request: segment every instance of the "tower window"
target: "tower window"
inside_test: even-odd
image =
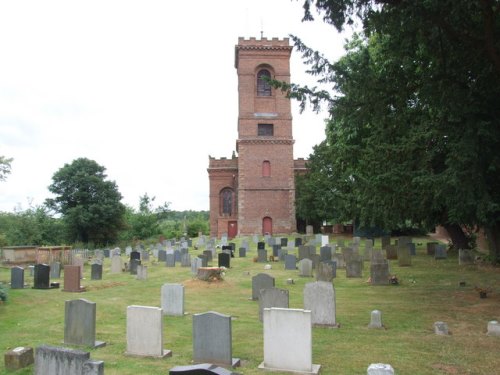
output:
[[[265,177],[270,177],[271,175],[271,165],[270,161],[266,160],[262,162],[262,176]]]
[[[271,87],[267,79],[271,79],[271,75],[269,71],[265,69],[263,69],[258,72],[257,77],[257,96],[271,96]]]
[[[258,136],[273,136],[274,134],[273,124],[258,124]]]
[[[225,188],[221,190],[220,195],[220,202],[221,214],[224,215],[232,215],[233,209],[233,190],[230,188]]]

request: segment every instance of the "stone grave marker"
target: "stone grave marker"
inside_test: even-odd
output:
[[[289,308],[289,291],[285,289],[275,288],[268,288],[264,289],[261,289],[259,293],[259,319],[262,323],[263,319],[263,312],[265,308],[278,307],[285,308]]]
[[[24,287],[24,271],[23,267],[15,266],[11,268],[11,289],[23,289]]]
[[[448,327],[447,323],[440,321],[438,321],[434,323],[434,331],[436,335],[448,335],[449,333]]]
[[[331,283],[336,276],[336,263],[332,261],[326,261],[324,262],[319,262],[317,267],[316,270],[316,280],[319,281],[329,282]]]
[[[232,357],[232,338],[231,317],[213,311],[193,315],[193,361],[196,363],[210,363],[236,367],[240,365],[240,359]]]
[[[285,257],[288,253],[288,249],[286,249],[280,248],[278,251],[278,257],[280,261],[284,261],[285,259]]]
[[[389,236],[382,236],[381,239],[381,248],[385,250],[391,243],[391,237]]]
[[[174,253],[168,253],[167,251],[166,258],[166,267],[175,267],[176,260],[175,257]]]
[[[86,288],[80,285],[80,267],[76,265],[66,265],[64,268],[64,287],[63,291],[68,292],[85,292]]]
[[[335,291],[332,282],[316,281],[318,282],[307,283],[304,288],[303,296],[304,304],[304,310],[311,310],[311,321],[314,326],[338,327],[336,320],[336,306]]]
[[[199,253],[198,258],[202,260],[201,261],[202,267],[208,267],[208,257],[204,254],[200,254]]]
[[[181,284],[171,283],[167,283],[162,285],[161,290],[161,307],[163,311],[163,315],[178,316],[184,316],[184,286]]]
[[[283,237],[280,239],[280,243],[281,247],[287,247],[288,245],[288,239],[287,237]]]
[[[131,252],[129,258],[130,262],[135,259],[138,260],[142,259],[141,258],[141,255],[139,251],[134,250],[134,251]]]
[[[489,321],[487,325],[487,335],[490,336],[500,336],[500,324],[498,321],[494,320],[490,321]]]
[[[459,265],[469,265],[474,264],[474,252],[473,250],[465,249],[459,249],[459,255],[458,257],[459,261]]]
[[[133,275],[137,275],[137,269],[140,264],[141,266],[141,260],[137,259],[131,259],[130,262],[130,274]]]
[[[246,257],[246,248],[244,247],[240,247],[239,250],[239,257]]]
[[[34,375],[41,375],[104,375],[104,361],[94,361],[90,359],[90,353],[84,351],[60,347],[54,347],[45,345],[41,345],[35,349],[34,370]]]
[[[181,254],[181,267],[190,267],[191,265],[191,259],[190,254],[186,253],[187,254]]]
[[[111,273],[122,273],[123,263],[121,256],[117,255],[113,255],[111,258]]]
[[[96,303],[83,299],[79,299],[75,300],[69,300],[65,301],[65,314],[64,337],[64,344],[84,346],[96,348],[105,346],[107,343],[100,341],[96,341]]]
[[[266,308],[264,311],[264,360],[259,366],[260,369],[311,374],[319,374],[321,365],[312,364],[312,330],[311,311],[299,309],[277,308]]]
[[[127,321],[126,325],[127,337],[127,350],[125,354],[139,356],[163,358],[172,355],[171,351],[163,349],[163,314],[161,308],[145,306],[132,305],[127,307]]]
[[[406,267],[411,266],[412,262],[412,260],[409,247],[408,248],[408,244],[407,244],[403,247],[399,247],[398,245],[397,251],[397,255],[398,263],[400,267]]]
[[[281,245],[275,244],[272,247],[273,257],[275,257],[275,260],[278,256],[279,258],[279,250],[281,250]]]
[[[382,322],[382,315],[381,311],[377,310],[373,310],[370,315],[371,319],[369,324],[368,327],[369,328],[379,329],[384,328]]]
[[[296,266],[297,261],[296,256],[293,254],[287,254],[284,259],[285,265],[285,270],[296,270],[297,268],[297,264]]]
[[[257,244],[257,250],[264,250],[265,248],[265,242],[263,241],[259,241]]]
[[[219,253],[218,256],[218,265],[219,269],[221,267],[230,268],[230,261],[231,257],[230,254],[224,253]]]
[[[158,251],[158,261],[161,262],[166,262],[166,254],[167,254],[166,250],[161,249],[161,250]]]
[[[72,265],[77,266],[79,267],[80,273],[80,278],[83,278],[84,274],[84,259],[80,256],[82,255],[77,255],[73,258]]]
[[[304,277],[312,277],[313,267],[313,261],[310,259],[305,258],[305,259],[300,260],[298,263],[299,276]]]
[[[34,363],[34,352],[32,347],[17,347],[10,350],[5,353],[4,357],[5,369],[11,371],[15,371],[26,367]]]
[[[267,261],[267,251],[262,249],[259,249],[257,252],[258,256],[257,258],[257,262],[262,263],[266,263]]]
[[[370,267],[371,283],[371,285],[389,285],[389,264],[386,260],[385,262],[377,263],[372,263]]]
[[[396,260],[397,258],[398,253],[397,252],[398,246],[396,245],[389,245],[385,247],[386,253],[386,259],[391,260]]]
[[[333,253],[332,255],[332,259],[335,263],[336,261],[337,268],[342,269],[346,268],[344,256],[342,253]]]
[[[102,278],[102,272],[103,268],[102,264],[95,263],[91,265],[91,280],[101,280]]]
[[[434,256],[435,252],[435,246],[439,244],[436,242],[428,242],[426,245],[426,247],[427,255]]]
[[[141,264],[137,266],[136,280],[147,280],[148,275],[147,270],[147,266]]]
[[[395,373],[393,368],[390,364],[374,363],[375,364],[370,364],[367,370],[367,375],[394,375]]]
[[[263,273],[260,273],[255,276],[252,277],[252,300],[258,300],[259,298],[260,293],[261,289],[271,288],[275,287],[275,278],[267,274]]]
[[[46,264],[36,264],[34,267],[34,284],[33,288],[36,289],[49,289],[50,287],[50,268],[51,267]]]
[[[446,246],[442,244],[438,244],[434,246],[435,251],[434,258],[437,260],[446,259],[447,257],[447,255]]]
[[[196,257],[191,260],[191,274],[195,276],[198,272],[198,269],[202,267],[202,259]]]
[[[302,245],[303,241],[302,242],[302,238],[298,237],[299,238],[295,238],[294,243],[294,247],[298,247]]]
[[[322,246],[320,249],[320,261],[331,261],[332,257],[332,248],[328,246]]]
[[[127,257],[129,257],[132,251],[132,247],[130,245],[125,248],[125,253]]]
[[[352,258],[351,260],[346,263],[346,277],[351,278],[357,278],[362,277],[363,261],[364,260],[357,258],[359,259]]]
[[[211,250],[204,250],[203,253],[207,258],[207,262],[212,262],[213,260],[213,254]]]
[[[177,249],[178,250],[174,250],[174,253],[175,263],[180,263],[181,261],[181,251]]]
[[[50,278],[53,279],[59,279],[61,275],[61,263],[59,262],[52,262],[50,265]]]

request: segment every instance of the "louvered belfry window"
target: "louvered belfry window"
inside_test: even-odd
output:
[[[265,69],[263,69],[258,72],[257,79],[257,95],[260,96],[271,96],[271,88],[270,84],[265,80],[267,79],[271,79],[271,75],[269,71]]]

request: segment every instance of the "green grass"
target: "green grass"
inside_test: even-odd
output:
[[[169,268],[159,264],[148,263],[148,280],[142,281],[129,274],[110,274],[110,262],[107,258],[104,264],[103,280],[90,280],[90,266],[86,266],[83,284],[89,290],[84,293],[67,293],[60,290],[8,289],[8,301],[0,306],[0,373],[5,373],[3,353],[18,346],[36,347],[42,344],[61,346],[64,336],[64,304],[66,300],[83,298],[97,303],[97,339],[108,343],[104,348],[90,349],[92,359],[105,361],[105,374],[135,374],[167,373],[172,366],[190,364],[192,359],[192,314],[213,311],[232,316],[232,341],[233,356],[242,359],[242,367],[235,370],[244,374],[263,374],[257,368],[263,359],[263,339],[262,324],[258,319],[258,302],[251,300],[251,277],[263,271],[275,277],[276,287],[290,290],[290,308],[303,308],[303,286],[315,279],[299,277],[297,271],[285,271],[282,263],[274,262],[271,270],[264,270],[264,263],[254,263],[252,259],[256,254],[256,246],[251,242],[251,249],[246,258],[233,258],[224,280],[218,283],[206,283],[193,279],[189,268]],[[498,269],[484,266],[458,266],[457,256],[437,261],[425,254],[425,238],[414,239],[419,245],[411,267],[398,267],[397,261],[390,261],[391,273],[396,275],[401,282],[399,286],[371,286],[366,282],[369,276],[369,263],[365,261],[364,278],[346,279],[344,269],[337,270],[337,277],[334,281],[336,296],[336,317],[341,326],[337,329],[313,328],[313,363],[322,365],[322,374],[365,374],[370,363],[390,363],[398,374],[497,374],[500,338],[485,336],[487,324],[489,320],[500,320],[500,273]],[[126,348],[126,308],[130,305],[160,306],[160,288],[165,283],[182,283],[185,287],[185,317],[164,317],[164,348],[173,351],[173,356],[165,359],[138,358],[124,355]],[[373,309],[381,310],[385,330],[367,329]],[[446,337],[434,335],[433,328],[434,321],[446,321],[452,334]],[[487,299],[480,299],[474,288],[478,284],[494,289]],[[7,283],[10,279],[10,269],[0,267],[0,281]],[[9,374],[32,374],[33,367]],[[296,284],[286,285],[287,278],[293,278]],[[25,281],[33,283],[26,270]],[[460,281],[466,281],[466,287],[459,287]],[[201,252],[189,249],[194,254]]]

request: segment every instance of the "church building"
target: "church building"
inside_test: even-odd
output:
[[[290,82],[290,58],[292,50],[288,38],[281,39],[275,38],[249,39],[239,38],[238,43],[235,47],[235,67],[237,71],[239,100],[237,151],[230,159],[209,157],[208,173],[209,177],[210,211],[210,235],[220,237],[225,233],[230,238],[240,235],[289,234],[297,231],[295,208],[295,174],[306,172],[305,159],[293,159],[293,147],[291,103],[284,93],[271,87],[266,80],[267,78]]]

